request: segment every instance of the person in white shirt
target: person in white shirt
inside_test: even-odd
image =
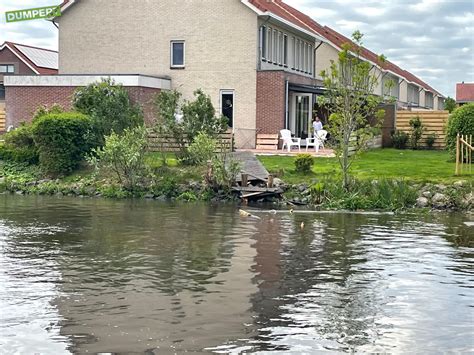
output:
[[[313,121],[312,126],[313,124],[313,128],[314,134],[319,131],[323,129],[323,127],[322,123],[319,118],[319,117],[316,116]]]

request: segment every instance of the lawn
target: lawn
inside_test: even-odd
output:
[[[422,182],[450,182],[462,179],[470,179],[474,178],[474,173],[465,173],[461,176],[454,176],[455,166],[454,162],[448,162],[448,153],[444,151],[408,150],[384,149],[377,149],[363,153],[354,163],[352,167],[351,173],[355,178],[364,179],[397,178]],[[291,183],[295,183],[307,181],[312,178],[325,177],[333,177],[339,174],[339,164],[336,158],[316,158],[312,173],[308,175],[299,174],[294,171],[294,157],[276,156],[258,156],[259,160],[264,164],[268,171],[278,176],[282,177],[284,181]]]

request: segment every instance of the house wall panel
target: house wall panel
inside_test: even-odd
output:
[[[255,132],[256,102],[256,78],[258,35],[258,16],[238,0],[197,0],[177,1],[115,0],[112,7],[110,1],[82,0],[72,7],[59,18],[60,74],[143,74],[172,77],[172,86],[182,92],[185,99],[191,99],[195,90],[200,88],[210,96],[216,109],[220,110],[220,89],[234,89],[234,126],[236,130],[236,143],[238,147],[240,140],[238,129]],[[170,40],[185,40],[185,69],[170,69]]]

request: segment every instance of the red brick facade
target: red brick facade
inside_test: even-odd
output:
[[[286,115],[285,111],[286,87],[285,83],[288,79],[289,84],[314,85],[320,85],[321,83],[315,79],[299,75],[286,72],[282,70],[276,71],[261,71],[257,72],[257,96],[256,100],[257,104],[256,117],[256,121],[257,133],[274,134],[285,128],[285,121]]]
[[[30,122],[35,111],[42,105],[49,107],[57,103],[69,111],[72,107],[72,95],[76,88],[71,86],[8,86],[6,89],[6,98],[5,102],[6,108],[6,123],[7,127],[11,125],[16,127],[22,122]],[[161,90],[152,88],[138,87],[125,87],[129,94],[131,101],[140,105],[144,111],[145,121],[149,124],[154,121],[155,116],[154,112],[153,97]]]

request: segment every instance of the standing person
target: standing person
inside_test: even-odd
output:
[[[323,125],[318,116],[317,115],[314,119],[312,124],[313,126],[314,135],[316,135],[317,132],[323,129]]]

